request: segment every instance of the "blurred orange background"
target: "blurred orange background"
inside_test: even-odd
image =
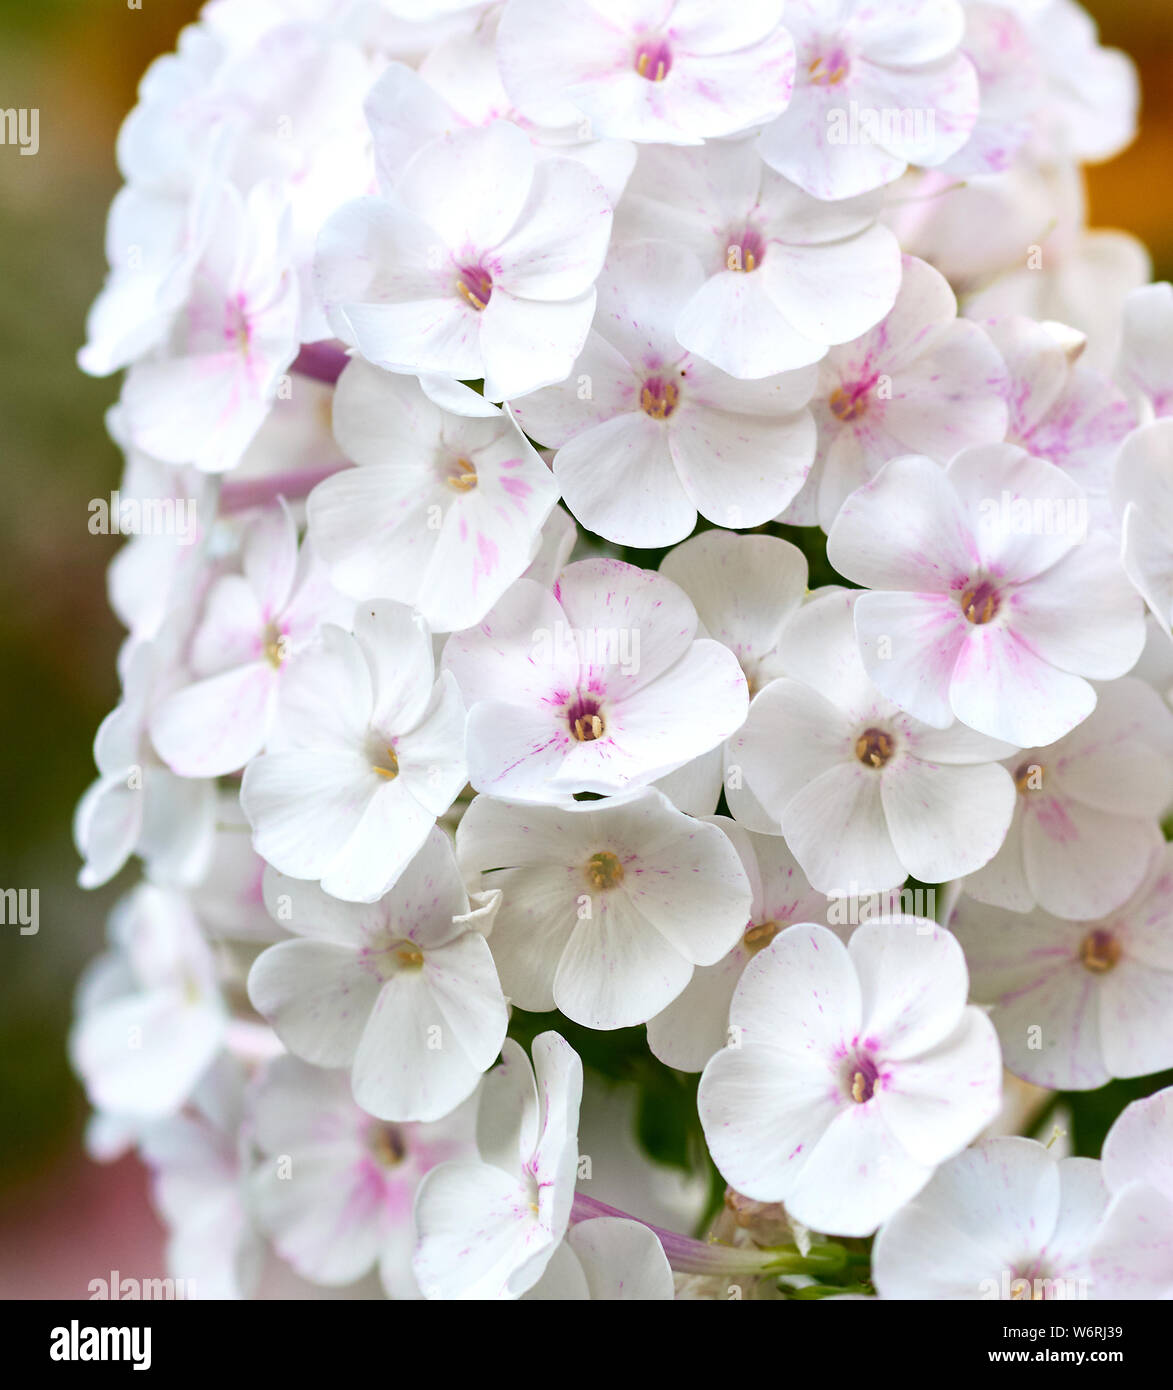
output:
[[[86,1106],[63,1053],[74,983],[83,964],[100,949],[106,912],[133,873],[93,895],[79,891],[69,826],[73,805],[93,776],[92,740],[97,724],[117,699],[115,656],[121,633],[106,604],[104,570],[119,541],[89,535],[87,502],[117,486],[121,461],[104,433],[103,412],[116,396],[117,382],[88,380],[74,366],[87,307],[102,281],[104,214],[118,182],[113,156],[115,135],[150,58],[171,48],[181,26],[196,16],[198,0],[143,0],[139,10],[120,0],[0,0],[0,107],[40,109],[40,151],[34,159],[0,146],[0,454],[6,502],[0,509],[0,623],[3,797],[0,801],[0,885],[40,889],[40,931],[23,938],[16,927],[0,927],[0,1298],[85,1297],[88,1282],[115,1269],[142,1279],[161,1273],[161,1231],[149,1208],[142,1172],[133,1159],[104,1168],[87,1162],[79,1148]],[[1093,225],[1118,227],[1138,235],[1152,250],[1157,279],[1173,276],[1173,14],[1169,0],[1086,0],[1106,43],[1126,49],[1139,65],[1144,97],[1140,138],[1121,158],[1089,172]]]

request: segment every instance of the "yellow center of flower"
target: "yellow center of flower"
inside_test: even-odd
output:
[[[813,85],[828,86],[838,86],[847,76],[850,69],[844,55],[838,54],[828,60],[821,56],[814,59],[808,66],[808,75]]]
[[[399,764],[397,756],[393,748],[389,746],[385,749],[381,762],[373,765],[374,772],[387,780],[394,780],[399,774]]]
[[[459,458],[445,477],[445,481],[449,487],[458,492],[469,492],[477,486],[478,478],[475,466],[471,461],[465,458]]]
[[[998,613],[1000,605],[999,597],[996,589],[986,581],[982,582],[968,589],[962,594],[961,605],[964,616],[972,625],[987,625]]]
[[[838,386],[832,393],[829,399],[829,406],[832,413],[840,422],[848,423],[864,415],[869,405],[866,391],[850,392]]]
[[[1081,943],[1079,955],[1081,962],[1085,969],[1094,974],[1104,974],[1109,972],[1116,966],[1122,953],[1120,943],[1110,932],[1100,929],[1096,929],[1089,933]]]
[[[642,387],[640,401],[643,412],[653,419],[662,420],[667,419],[673,412],[679,400],[679,390],[673,381],[664,382],[657,378],[650,378]]]
[[[587,879],[596,890],[605,891],[614,888],[623,880],[625,873],[622,863],[614,853],[607,851],[596,852],[588,861],[585,870]]]
[[[1018,792],[1024,794],[1029,791],[1041,790],[1043,785],[1044,768],[1042,764],[1024,763],[1015,770],[1014,779]]]
[[[573,719],[572,731],[576,740],[583,742],[594,741],[602,737],[605,730],[604,720],[600,714],[594,713],[577,716]]]
[[[875,769],[880,769],[890,760],[895,748],[895,743],[891,735],[882,730],[873,728],[865,731],[858,737],[855,746],[855,755],[860,762]]]
[[[750,951],[755,953],[768,945],[782,928],[780,924],[773,920],[768,920],[761,923],[751,924],[743,936],[743,943]]]
[[[406,1149],[399,1128],[393,1125],[376,1125],[370,1134],[368,1141],[368,1146],[371,1153],[382,1167],[393,1168],[403,1161],[406,1155]]]

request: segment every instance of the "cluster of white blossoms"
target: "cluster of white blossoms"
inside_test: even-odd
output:
[[[79,991],[70,1051],[95,1110],[87,1142],[97,1156],[142,1153],[169,1228],[171,1269],[209,1298],[271,1291],[404,1298],[581,1298],[1173,1296],[1173,1093],[1155,1075],[1173,1067],[1173,855],[1161,829],[1173,806],[1173,297],[1130,236],[1086,227],[1081,165],[1110,158],[1134,137],[1134,71],[1068,0],[214,0],[147,75],[117,147],[124,180],[109,217],[109,277],[91,312],[82,368],[126,375],[108,427],[127,458],[121,495],[158,523],[187,506],[195,527],[133,526],[111,567],[110,600],[125,628],[121,701],[101,726],[75,829],[87,887],[142,864]],[[1152,1076],[1149,1096],[1119,1111],[1099,1160],[1043,1143],[1074,1093]],[[670,1168],[646,1110],[685,1111],[683,1156]]]

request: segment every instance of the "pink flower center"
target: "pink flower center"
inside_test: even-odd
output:
[[[891,735],[885,731],[875,728],[869,728],[858,736],[855,746],[855,754],[858,760],[866,766],[879,770],[890,760],[895,749],[895,742]]]
[[[961,599],[961,608],[968,622],[975,625],[984,625],[992,621],[999,611],[1001,603],[998,589],[986,579],[964,590]]]
[[[847,1073],[847,1088],[852,1101],[857,1104],[865,1104],[873,1098],[879,1078],[879,1070],[873,1058],[867,1055],[858,1055],[850,1062]]]
[[[407,1147],[400,1128],[392,1124],[377,1124],[373,1125],[367,1136],[368,1149],[381,1167],[388,1168],[398,1166],[407,1155]]]
[[[864,415],[868,408],[869,385],[865,383],[857,383],[853,385],[836,387],[829,399],[829,406],[833,415],[842,423],[849,423]]]
[[[599,702],[590,697],[577,699],[567,710],[567,721],[573,738],[581,742],[596,741],[604,736],[606,727]]]
[[[766,247],[764,239],[759,231],[752,227],[746,227],[739,235],[730,240],[727,246],[726,257],[726,268],[733,271],[748,273],[754,271],[763,261]]]
[[[850,74],[850,62],[846,51],[840,47],[836,47],[826,54],[815,57],[808,66],[808,76],[811,83],[818,86],[832,87],[840,85]]]
[[[667,419],[674,411],[679,399],[679,390],[674,382],[657,377],[650,377],[643,384],[640,400],[641,408],[651,418],[661,420]]]
[[[481,312],[491,300],[493,285],[491,276],[481,266],[471,265],[459,268],[456,290],[476,311]]]
[[[1086,970],[1095,974],[1106,974],[1115,967],[1121,957],[1121,945],[1111,932],[1103,929],[1095,929],[1086,936],[1080,945],[1080,960]]]
[[[671,69],[672,63],[671,51],[667,41],[659,38],[649,38],[640,42],[634,56],[634,66],[637,73],[649,81],[658,82],[663,81]]]
[[[251,328],[247,311],[247,305],[243,294],[237,294],[225,304],[224,336],[229,345],[247,357],[251,341]]]
[[[274,621],[266,626],[262,639],[265,658],[274,669],[279,669],[287,654],[287,641],[279,626]]]
[[[1043,765],[1030,762],[1022,762],[1015,771],[1014,778],[1017,789],[1022,794],[1035,790],[1041,790],[1043,786],[1044,772]]]
[[[625,871],[620,859],[611,851],[600,851],[591,856],[586,865],[585,874],[592,887],[599,891],[608,891],[622,882],[625,876]]]
[[[771,919],[758,923],[751,923],[743,935],[743,943],[751,953],[755,953],[765,948],[785,925]]]
[[[478,481],[478,477],[475,465],[468,458],[462,457],[452,462],[445,472],[444,479],[447,486],[456,492],[467,492],[476,488]]]

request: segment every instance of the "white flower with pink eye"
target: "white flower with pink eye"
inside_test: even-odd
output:
[[[647,1032],[650,1051],[670,1068],[698,1073],[728,1040],[729,1011],[733,994],[748,962],[788,926],[800,922],[825,922],[834,900],[812,888],[781,835],[752,833],[728,818],[714,816],[711,823],[720,826],[736,850],[749,880],[752,898],[747,921],[742,923],[742,934],[731,951],[715,964],[698,966],[684,990],[669,1005],[648,1022]]]
[[[997,761],[1013,751],[1007,744],[955,723],[942,731],[906,714],[876,688],[860,658],[852,620],[864,596],[839,590],[814,599],[792,617],[781,637],[779,655],[787,676],[768,685],[753,701],[746,723],[726,747],[725,789],[731,811],[757,829],[781,829],[810,882],[823,893],[883,892],[911,874],[926,882],[942,882],[982,867],[1002,845],[1016,806],[1012,774]]]
[[[424,145],[385,195],[351,202],[337,210],[323,228],[317,251],[316,285],[334,331],[377,367],[410,374],[437,373],[465,381],[483,378],[486,396],[495,401],[513,397],[565,378],[585,340],[595,306],[594,282],[602,266],[611,232],[612,207],[601,185],[583,165],[569,159],[539,159],[525,133],[506,122],[459,131]]]
[[[121,401],[130,443],[158,459],[173,464],[190,463],[209,473],[234,469],[264,421],[298,349],[299,289],[288,258],[288,213],[277,184],[263,180],[245,197],[225,183],[185,304],[175,314],[168,339],[152,356],[138,360],[126,378]]]
[[[828,531],[844,500],[892,458],[907,453],[923,454],[945,463],[964,447],[1003,439],[1007,422],[1006,371],[995,346],[978,326],[958,318],[956,300],[947,280],[925,262],[905,255],[901,287],[892,311],[874,328],[852,343],[832,348],[820,364],[813,404],[819,435],[819,454],[804,489],[779,519],[793,525],[819,524]]]
[[[242,544],[241,573],[222,575],[212,584],[190,644],[187,661],[191,682],[168,695],[153,710],[150,722],[151,739],[169,768],[185,777],[211,777],[236,771],[262,750],[272,726],[280,681],[288,658],[313,640],[322,621],[349,619],[354,605],[335,592],[308,544],[298,548],[296,525],[283,501],[268,508],[252,522]]]
[[[814,456],[816,431],[807,406],[814,381],[813,371],[801,370],[752,382],[738,381],[683,349],[674,336],[678,315],[707,277],[693,252],[661,242],[647,241],[614,246],[598,282],[599,300],[592,334],[566,381],[525,396],[512,405],[514,415],[531,438],[556,449],[552,466],[566,504],[583,525],[616,543],[652,547],[682,541],[695,527],[698,512],[719,525],[747,528],[763,524],[784,508],[802,485]]]
[[[922,1192],[889,1219],[877,1234],[873,1256],[873,1278],[880,1298],[931,1300],[1015,1300],[1078,1299],[1099,1295],[1097,1272],[1093,1267],[1091,1247],[1109,1198],[1099,1162],[1085,1158],[1060,1158],[1032,1139],[1008,1136],[988,1139],[945,1163]]]
[[[700,259],[706,278],[677,315],[676,336],[682,347],[734,377],[756,380],[821,361],[830,346],[851,341],[878,323],[893,307],[901,279],[900,250],[893,233],[877,223],[880,200],[871,195],[836,203],[821,203],[763,165],[750,142],[744,141],[685,150],[645,146],[620,207],[616,225],[616,241],[650,238],[683,244]]]
[[[661,793],[649,787],[628,797],[554,807],[531,807],[480,796],[469,807],[457,830],[458,855],[465,874],[503,893],[489,940],[505,992],[518,1007],[538,1012],[557,1008],[571,1020],[593,1029],[623,1028],[648,1021],[682,992],[698,966],[714,966],[740,937],[750,912],[750,889],[736,851],[719,827],[694,820],[674,809]]]
[[[543,127],[584,126],[598,136],[675,145],[699,145],[704,139],[729,136],[763,124],[785,109],[794,77],[794,45],[781,24],[782,0],[762,0],[741,8],[718,9],[690,0],[629,0],[619,7],[607,0],[508,0],[501,17],[496,47],[502,82],[523,117]]]
[[[875,590],[860,596],[855,609],[857,635],[867,673],[882,692],[916,718],[941,729],[957,719],[977,731],[1021,747],[1046,745],[1064,736],[1092,711],[1097,696],[1089,680],[1111,680],[1130,671],[1145,644],[1142,611],[1107,536],[1090,536],[1085,492],[1060,469],[1009,444],[965,449],[944,470],[925,457],[896,458],[845,502],[828,536],[828,558],[840,573]]]
[[[728,1044],[708,1062],[701,1079],[697,1105],[711,1155],[729,1185],[757,1202],[783,1202],[791,1216],[812,1229],[847,1236],[867,1236],[925,1187],[935,1168],[966,1146],[1000,1110],[1001,1066],[996,1034],[984,1013],[966,1004],[967,980],[963,952],[950,934],[925,919],[879,918],[857,928],[847,946],[826,927],[801,923],[787,928],[748,963],[732,999]]]
[[[507,1009],[485,936],[497,907],[496,894],[469,896],[461,880],[447,835],[435,827],[389,893],[376,903],[344,903],[313,886],[267,871],[264,894],[270,914],[296,935],[265,950],[254,963],[248,979],[249,998],[292,1053],[319,1067],[349,1067],[355,1101],[372,1115],[394,1122],[439,1120],[466,1099],[497,1055],[506,1031]]]
[[[1063,919],[1082,919],[1109,913],[1132,895],[1147,872],[1154,851],[1163,841],[1158,820],[1173,801],[1173,715],[1158,694],[1142,680],[1126,677],[1099,687],[1096,710],[1076,729],[1050,747],[1024,750],[1006,763],[1018,790],[1014,817],[1004,845],[988,864],[966,878],[965,892],[980,901],[1021,913],[1039,906]]]
[[[292,1057],[281,1057],[263,1072],[253,1100],[252,1129],[258,1155],[249,1186],[259,1222],[280,1254],[300,1275],[318,1285],[343,1286],[359,1280],[375,1265],[385,1292],[395,1300],[420,1297],[410,1266],[416,1237],[413,1215],[414,1198],[423,1175],[437,1164],[474,1155],[475,1099],[468,1100],[443,1119],[432,1123],[391,1123],[375,1119],[355,1105],[344,1073],[311,1067]]]
[[[545,1032],[533,1039],[533,1067],[520,1046],[510,1038],[503,1043],[501,1063],[482,1082],[477,1127],[479,1159],[441,1164],[425,1176],[416,1200],[415,1215],[419,1236],[412,1269],[426,1299],[515,1299],[532,1288],[542,1276],[566,1233],[573,1203],[579,1157],[578,1126],[582,1087],[582,1064],[574,1050],[555,1032]]]
[[[1173,456],[1173,422],[1162,418],[1135,431],[1124,443],[1117,458],[1112,495],[1117,513],[1122,517],[1122,562],[1125,572],[1150,609],[1166,638],[1173,632],[1173,470],[1169,464]]]
[[[443,672],[436,679],[431,637],[404,606],[382,601],[359,607],[353,634],[328,623],[321,626],[317,643],[292,659],[281,681],[276,724],[266,751],[247,765],[241,788],[241,803],[252,827],[254,848],[278,870],[295,878],[320,880],[326,893],[351,901],[372,902],[380,898],[394,882],[465,784],[464,739],[465,711],[454,679]]]
[[[956,0],[905,0],[895,14],[890,6],[844,3],[840,0],[788,0],[784,19],[795,40],[797,53],[795,90],[787,110],[767,127],[757,143],[763,159],[773,168],[819,199],[844,199],[875,190],[898,179],[910,165],[937,166],[953,155],[967,142],[979,114],[978,79],[972,63],[960,50],[965,25],[964,12]]]
[[[557,488],[545,463],[506,415],[470,390],[464,416],[439,408],[414,379],[386,372],[354,359],[339,378],[334,405],[334,432],[343,451],[361,466],[334,474],[317,485],[306,503],[310,538],[336,586],[355,599],[388,598],[413,606],[433,631],[446,632],[478,622],[529,564],[539,543],[541,528],[557,499]]]
[[[747,684],[734,655],[718,642],[697,637],[697,613],[681,589],[664,577],[614,560],[578,561],[562,571],[552,593],[531,580],[519,579],[478,627],[451,636],[444,649],[445,672],[455,676],[469,710],[467,741],[470,783],[480,792],[528,802],[565,802],[576,792],[614,793],[650,783],[719,744],[743,722],[748,704]]]
[[[1026,1081],[1058,1090],[1096,1089],[1112,1078],[1141,1076],[1173,1066],[1173,1044],[1166,1024],[1173,1002],[1173,847],[1164,845],[1153,853],[1145,878],[1127,903],[1093,920],[1061,920],[1039,909],[1029,914],[1010,912],[962,897],[950,924],[967,953],[974,1001],[987,1006],[1001,1038],[1007,1066]]]
[[[228,1016],[217,982],[215,962],[188,901],[181,893],[142,883],[116,905],[109,922],[110,949],[91,963],[79,986],[75,1020],[69,1041],[70,1056],[95,1107],[121,1117],[148,1120],[177,1112],[220,1050]]]

